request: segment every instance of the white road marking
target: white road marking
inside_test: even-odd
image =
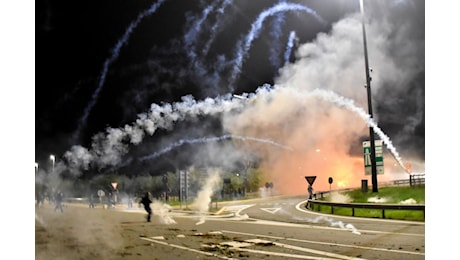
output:
[[[343,244],[333,243],[323,242],[308,240],[297,239],[284,237],[270,236],[269,235],[257,234],[243,232],[239,232],[224,230],[220,232],[227,233],[231,233],[235,234],[251,236],[268,238],[278,240],[282,240],[298,242],[315,244],[326,245],[344,247],[357,249],[361,249],[375,251],[379,251],[396,253],[401,254],[424,255],[426,254],[424,253],[416,252],[399,250],[387,249],[383,248],[369,247],[360,246]]]
[[[344,259],[348,260],[357,259],[363,259],[361,258],[356,258],[322,251],[304,248],[270,241],[273,245],[280,247],[296,250],[303,252],[324,255],[328,257],[333,257],[335,258],[330,258],[311,256],[302,255],[285,253],[270,251],[257,250],[244,248],[255,244],[255,242],[251,240],[247,240],[248,242],[244,243],[244,245],[240,242],[235,243],[237,244],[232,244],[232,242],[219,243],[225,246],[230,246],[229,250],[258,254],[278,256],[294,258],[302,259],[321,260],[331,260]],[[212,256],[223,259],[235,259],[223,256],[187,247],[169,243],[157,240],[153,238],[140,237],[140,239],[159,244],[193,252],[209,256]]]
[[[269,213],[273,214],[279,211],[280,210],[282,209],[280,208],[260,208],[260,209]]]
[[[319,216],[319,217],[309,220],[313,223],[317,223],[320,219],[332,220],[333,218],[328,214],[324,214],[307,210],[300,207],[300,205],[306,202],[307,201],[304,201],[297,204],[296,207],[297,210],[303,212]],[[361,230],[360,228],[359,232],[360,234],[364,233],[387,234],[394,234],[408,236],[414,236],[425,237],[425,235],[423,234],[406,233],[392,232],[385,231],[367,230]],[[410,221],[381,219],[369,219],[369,221],[376,222],[380,221],[390,223],[404,223],[416,225],[425,225],[425,223],[423,222],[415,222],[417,221],[412,222]],[[334,216],[335,218],[340,219],[345,219],[356,220],[356,217],[340,216]],[[338,221],[336,222],[340,222],[342,221]]]
[[[200,254],[204,254],[203,255],[216,257],[222,259],[233,259],[235,258],[230,258],[223,256],[207,252],[202,251],[187,247],[173,244],[168,243],[161,241],[156,240],[144,237],[140,237],[140,239],[159,244],[172,247],[189,251]]]
[[[285,257],[302,259],[321,260],[337,260],[337,258],[330,258],[318,257],[301,255],[284,253],[269,251],[258,250],[243,248],[234,249],[235,251],[246,252],[250,253],[267,255],[274,256],[278,256]]]

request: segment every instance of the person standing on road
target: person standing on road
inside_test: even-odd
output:
[[[89,196],[89,208],[95,208],[94,199],[94,194],[91,192]]]
[[[150,205],[152,203],[151,196],[150,192],[146,192],[144,196],[141,199],[140,204],[142,204],[143,205],[145,210],[147,213],[147,222],[149,222],[151,221],[151,217],[152,211]]]
[[[55,196],[55,209],[54,209],[55,211],[60,210],[62,213],[63,211],[62,202],[63,196],[62,192],[57,192]]]

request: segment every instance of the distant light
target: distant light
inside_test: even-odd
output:
[[[39,165],[36,161],[35,163],[35,168],[38,169],[39,167]]]
[[[314,151],[318,152],[322,151],[318,148]]]

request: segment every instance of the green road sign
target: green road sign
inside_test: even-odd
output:
[[[376,164],[377,174],[384,174],[383,152],[383,141],[381,140],[375,140],[375,148]],[[364,163],[365,171],[365,175],[372,175],[371,151],[371,146],[370,141],[364,141],[363,144]]]

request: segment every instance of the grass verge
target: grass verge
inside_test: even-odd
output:
[[[337,193],[334,193],[320,200],[335,202],[354,203],[366,203],[399,204],[410,203],[421,204],[425,204],[425,189],[424,185],[419,185],[417,186],[405,186],[381,187],[377,193],[369,192],[363,192],[359,189]],[[349,208],[334,206],[334,207],[322,205],[314,205],[312,210],[323,213],[346,216],[364,217],[371,218],[379,218],[418,221],[425,221],[425,212],[418,210],[387,210],[383,211],[378,209],[363,209],[357,208],[353,210]],[[339,198],[344,201],[337,201],[337,198]]]

